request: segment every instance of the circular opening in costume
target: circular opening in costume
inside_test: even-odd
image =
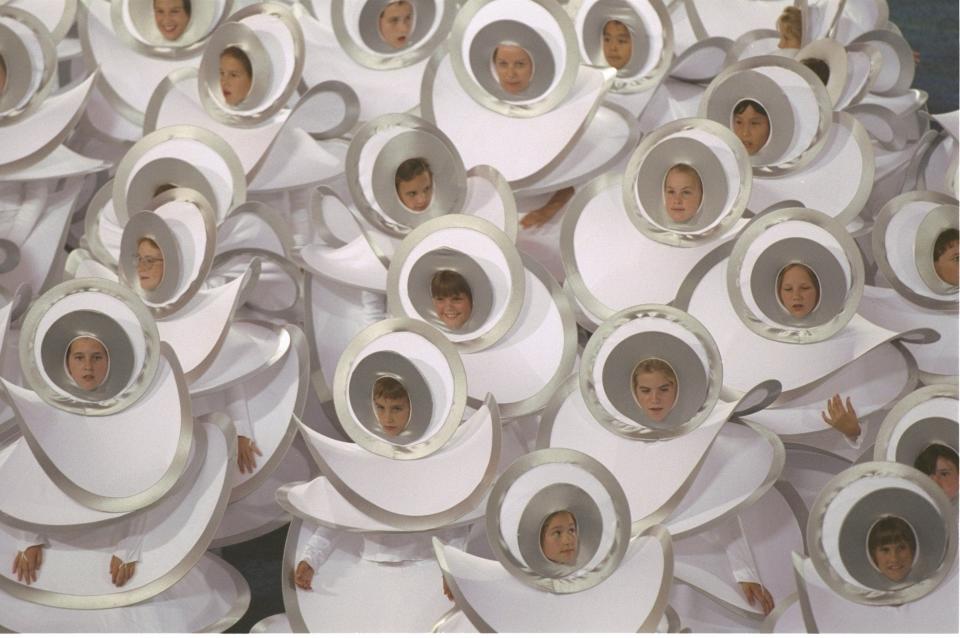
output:
[[[704,194],[703,182],[698,171],[689,164],[676,163],[665,174],[663,180],[663,206],[666,217],[676,225],[686,225],[701,211]]]
[[[429,252],[417,260],[411,269],[408,281],[408,294],[413,306],[423,319],[446,332],[465,334],[475,331],[487,321],[493,308],[493,286],[483,269],[474,259],[463,253],[450,249],[441,249]]]
[[[815,271],[804,263],[794,262],[783,267],[778,273],[776,283],[776,290],[777,300],[783,310],[792,317],[798,319],[804,319],[820,305],[820,280]]]
[[[472,74],[483,88],[494,97],[509,102],[521,102],[532,101],[545,95],[556,79],[557,63],[548,44],[538,32],[529,26],[512,20],[500,20],[489,23],[479,30],[469,46],[469,63]]]
[[[772,122],[766,108],[758,101],[754,99],[743,99],[734,106],[730,116],[730,128],[740,140],[750,156],[754,156],[766,147],[771,137],[772,127]]]
[[[253,66],[249,56],[243,49],[236,45],[232,45],[222,50],[219,59],[219,68],[220,88],[224,102],[231,107],[239,107],[250,94],[254,79]]]
[[[433,197],[433,172],[427,159],[422,157],[406,159],[397,168],[394,181],[397,196],[401,204],[412,213],[418,214],[424,212],[429,207]]]
[[[895,516],[887,516],[880,519],[871,526],[866,541],[868,558],[877,571],[893,584],[905,583],[915,563],[917,554],[917,536],[911,525],[905,519]]]
[[[359,424],[372,434],[394,445],[406,445],[417,442],[429,433],[434,410],[434,403],[428,383],[416,366],[407,358],[395,352],[380,351],[374,352],[360,360],[354,368],[347,387],[350,406]]]
[[[88,401],[103,401],[115,397],[131,383],[135,361],[134,348],[126,332],[115,320],[104,314],[91,310],[78,310],[65,314],[52,322],[43,337],[40,345],[41,365],[46,376],[63,392],[78,399]]]
[[[657,358],[648,358],[639,362],[631,374],[631,386],[634,399],[643,412],[646,418],[656,423],[661,423],[666,419],[676,404],[680,389],[677,373],[668,362]]]
[[[154,239],[144,236],[137,241],[137,253],[133,256],[136,267],[137,275],[140,287],[146,291],[153,291],[162,283],[164,275],[164,262],[163,251]]]

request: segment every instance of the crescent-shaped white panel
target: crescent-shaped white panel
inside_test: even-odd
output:
[[[249,186],[249,190],[259,192],[288,190],[327,180],[343,173],[348,144],[340,140],[316,141],[303,128],[287,125],[281,129],[274,144],[270,146],[262,165],[257,171]]]
[[[49,153],[53,148],[47,148],[55,139],[65,137],[67,130],[83,107],[97,77],[97,72],[93,72],[87,78],[71,88],[47,98],[32,115],[1,127],[4,142],[0,147],[0,166],[26,158],[45,149]],[[39,156],[33,161],[39,161]]]
[[[247,277],[241,277],[215,289],[198,291],[185,307],[174,314],[156,322],[161,340],[168,342],[176,352],[188,381],[199,376],[197,368],[210,360],[221,343],[222,335],[227,331],[241,293],[247,281]]]
[[[204,554],[195,567],[173,586],[147,601],[131,605],[109,609],[89,610],[63,609],[20,600],[0,589],[0,626],[6,630],[23,633],[39,632],[62,633],[116,633],[167,632],[182,633],[212,631],[223,631],[232,625],[245,613],[250,601],[250,590],[242,575],[234,568],[214,554]]]
[[[236,321],[231,323],[224,342],[210,366],[198,379],[189,385],[191,398],[194,402],[194,413],[198,415],[214,411],[197,402],[200,397],[226,389],[239,379],[244,379],[264,370],[268,366],[277,361],[289,350],[291,342],[290,335],[284,330],[246,321]]]
[[[212,422],[198,422],[196,428],[204,428],[206,445],[201,449],[194,448],[187,472],[191,480],[183,481],[163,500],[153,507],[116,521],[81,530],[45,530],[50,545],[44,549],[42,569],[38,571],[37,581],[29,587],[33,590],[82,597],[100,597],[134,591],[162,578],[185,561],[200,559],[204,548],[198,547],[211,524],[216,525],[223,510],[219,507],[226,495],[226,478],[228,465],[231,461],[230,449],[222,431]],[[139,530],[143,530],[142,551],[134,578],[120,588],[112,584],[108,566],[120,543]],[[14,553],[22,542],[16,529],[0,525],[0,549],[4,555]],[[4,571],[1,577],[9,581],[2,586],[8,589],[15,584]],[[113,606],[107,598],[98,607]]]
[[[352,286],[382,292],[386,291],[387,269],[374,253],[365,237],[360,236],[341,247],[329,247],[322,244],[312,244],[302,248],[301,258],[311,271],[321,277]]]
[[[183,406],[180,398],[181,390],[172,367],[163,356],[151,387],[139,401],[120,413],[105,416],[87,417],[65,412],[49,405],[32,391],[0,380],[19,417],[21,427],[26,428],[30,438],[68,482],[92,494],[109,498],[125,498],[141,493],[157,483],[175,465],[182,427],[190,427],[189,422],[183,423],[183,414],[190,415],[189,406]]]
[[[753,387],[763,381],[772,378],[780,381],[784,392],[806,385],[840,368],[874,348],[897,337],[897,333],[880,327],[855,314],[844,328],[827,340],[815,343],[795,344],[769,340],[753,332],[740,320],[729,301],[725,271],[729,260],[725,259],[710,270],[698,284],[691,298],[687,312],[700,319],[716,340],[724,363],[724,385],[741,390]]]
[[[428,516],[448,510],[461,503],[485,481],[491,480],[499,450],[493,447],[498,440],[493,429],[501,427],[499,421],[494,419],[489,406],[485,404],[460,426],[451,441],[437,453],[413,461],[390,459],[370,453],[356,444],[333,440],[303,426],[301,432],[327,478],[343,493],[344,487],[350,491],[343,495],[361,509],[367,504],[403,516]],[[306,513],[316,519],[330,521],[330,513],[306,494],[310,508]],[[440,481],[445,489],[435,489]]]
[[[87,157],[77,153],[61,144],[48,154],[38,161],[20,169],[10,170],[0,169],[0,180],[7,181],[28,181],[61,178],[92,173],[107,169],[111,165],[103,160]]]
[[[514,577],[498,562],[477,557],[448,546],[440,546],[446,571],[452,576],[462,596],[476,614],[495,631],[516,633],[537,632],[637,632],[656,605],[665,571],[671,568],[660,543],[655,537],[643,536],[632,540],[620,565],[608,578],[595,586],[573,594],[558,595],[528,586]]]
[[[497,167],[508,181],[512,182],[532,176],[540,171],[562,152],[584,126],[603,94],[605,85],[604,71],[598,68],[581,66],[576,81],[564,103],[549,112],[535,118],[512,118],[492,111],[475,102],[459,84],[453,72],[449,56],[445,56],[438,66],[433,87],[433,110],[437,126],[449,136],[459,152],[465,165],[489,164]],[[521,154],[516,149],[525,149]]]

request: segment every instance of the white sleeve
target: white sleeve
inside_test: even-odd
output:
[[[724,551],[729,562],[734,579],[738,582],[761,582],[746,537],[742,534],[740,518],[736,517],[730,517],[709,529],[704,535],[706,539],[719,549]]]
[[[837,434],[850,448],[858,450],[861,449],[862,442],[865,438],[867,427],[865,420],[861,419],[858,422],[860,428],[860,432],[856,437],[852,438],[842,434],[838,430]]]
[[[246,397],[242,383],[236,383],[226,388],[225,405],[225,410],[230,419],[232,420],[238,436],[243,436],[254,441],[254,436],[252,424],[250,418]]]
[[[118,543],[116,556],[124,563],[140,562],[144,538],[148,523],[148,513],[143,513],[131,517],[126,525],[124,538]]]
[[[386,318],[386,295],[363,290],[361,293],[361,301],[366,321],[370,324],[380,321]]]
[[[319,526],[314,533],[305,546],[300,560],[306,562],[315,570],[325,562],[332,552],[337,539],[340,536],[341,532],[327,527]]]
[[[38,531],[24,530],[17,528],[10,528],[14,530],[14,534],[18,537],[18,547],[21,551],[30,547],[39,545],[45,547],[49,547],[49,541],[43,532]]]

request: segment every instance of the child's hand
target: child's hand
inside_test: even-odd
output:
[[[115,555],[111,556],[110,569],[112,583],[116,586],[120,587],[127,583],[134,575],[136,562],[124,563]]]
[[[257,466],[256,460],[255,456],[262,456],[261,452],[254,441],[247,437],[243,436],[238,436],[237,463],[241,473],[252,473]]]
[[[37,580],[37,572],[42,562],[42,545],[34,545],[17,552],[13,564],[13,568],[12,572],[17,575],[17,580],[29,585]]]
[[[849,397],[846,399],[846,407],[837,393],[827,403],[827,409],[829,413],[829,418],[826,413],[821,412],[822,420],[849,438],[853,439],[860,435],[861,430],[857,416]]]
[[[739,584],[748,603],[753,606],[759,603],[764,615],[770,614],[774,607],[774,601],[769,591],[759,583],[753,582],[740,582]]]
[[[310,564],[303,560],[298,563],[295,571],[294,578],[296,586],[304,590],[312,591],[312,581],[314,574],[314,570]]]

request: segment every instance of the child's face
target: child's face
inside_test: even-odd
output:
[[[905,541],[901,540],[878,546],[874,551],[873,558],[876,565],[881,572],[893,582],[902,582],[910,572],[913,562],[913,552]]]
[[[606,60],[609,65],[618,70],[622,68],[629,62],[632,55],[632,38],[628,29],[623,24],[612,21],[608,21],[603,29],[603,53]]]
[[[381,396],[374,399],[374,406],[377,419],[380,426],[387,436],[395,437],[406,429],[410,415],[410,406],[409,399],[405,397],[393,399]]]
[[[503,90],[512,95],[521,93],[528,88],[533,74],[533,63],[528,53],[522,47],[510,45],[499,45],[496,50],[494,62],[498,80]]]
[[[796,318],[806,317],[816,307],[819,295],[814,282],[804,268],[796,267],[790,267],[785,271],[781,281],[779,293],[781,302],[791,315]]]
[[[671,169],[666,176],[664,187],[664,200],[666,210],[671,220],[677,223],[684,223],[690,220],[696,213],[702,201],[702,188],[699,180],[688,172],[675,169]]]
[[[958,467],[950,460],[943,457],[938,457],[935,464],[934,473],[929,476],[936,482],[945,493],[950,500],[956,500],[958,493]]]
[[[551,516],[546,524],[541,541],[541,548],[545,557],[555,563],[566,565],[574,565],[577,557],[578,543],[578,533],[575,518],[568,512],[559,512]]]
[[[960,269],[958,269],[958,259],[960,259],[960,242],[956,241],[948,242],[946,250],[941,255],[934,263],[935,272],[940,279],[948,284],[956,286],[960,280]]]
[[[246,98],[251,88],[252,80],[241,61],[237,59],[232,55],[221,55],[219,69],[220,77],[220,83],[224,99],[228,105],[235,106]]]
[[[383,11],[379,19],[379,28],[382,40],[395,49],[400,49],[407,45],[413,22],[413,6],[408,2],[399,2],[388,5]]]
[[[675,404],[677,393],[677,388],[675,383],[660,371],[642,372],[637,375],[634,391],[636,399],[648,418],[655,422],[661,422],[667,417]]]
[[[464,293],[455,293],[457,294],[446,296],[437,296],[433,297],[433,307],[438,317],[448,329],[459,329],[468,321],[472,312],[472,302],[469,296]]]
[[[83,337],[75,340],[71,343],[67,355],[67,365],[68,373],[81,389],[88,391],[92,391],[101,385],[106,377],[109,363],[108,354],[102,343],[98,339]]]
[[[749,155],[754,155],[763,148],[769,138],[770,130],[769,118],[765,115],[759,113],[751,106],[747,106],[742,113],[734,115],[734,132],[744,145]]]
[[[431,202],[433,186],[431,172],[425,171],[407,181],[399,180],[397,186],[397,192],[402,204],[407,208],[414,212],[418,213],[427,209]]]
[[[156,247],[148,241],[139,241],[137,249],[137,270],[140,287],[144,290],[151,291],[157,288],[161,281],[164,275],[164,264],[163,253]]]
[[[169,41],[174,41],[180,38],[186,29],[190,21],[190,17],[185,8],[182,0],[154,0],[154,14],[156,25],[163,37]]]

